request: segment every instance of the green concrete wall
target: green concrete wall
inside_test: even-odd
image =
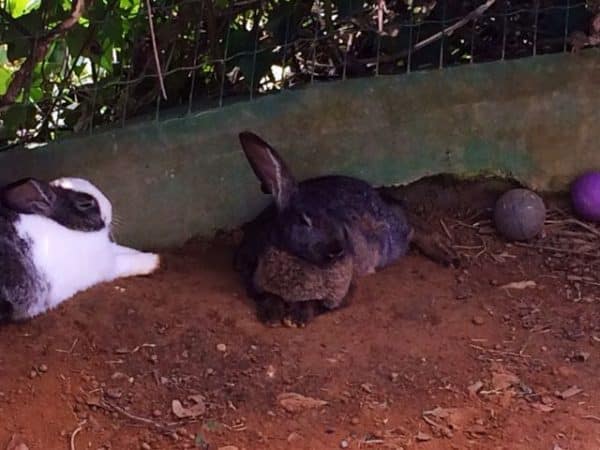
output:
[[[577,173],[592,167],[600,168],[600,50],[588,50],[576,55],[555,55],[393,76],[317,84],[302,90],[291,91],[187,117],[126,127],[94,135],[57,142],[37,150],[16,149],[0,154],[0,181],[26,176],[49,178],[65,175],[85,176],[99,185],[110,196],[123,223],[118,235],[123,242],[145,247],[161,247],[180,244],[195,234],[210,235],[217,229],[234,227],[253,216],[266,201],[238,146],[237,133],[244,129],[254,130],[277,147],[300,178],[334,172],[362,177],[378,185],[402,184],[436,173],[475,175],[487,172],[512,176],[537,189],[563,190]]]

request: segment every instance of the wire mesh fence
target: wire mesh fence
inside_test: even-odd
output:
[[[600,0],[265,0],[108,0],[60,2],[35,0],[0,0],[0,106],[1,116],[0,145],[3,149],[14,145],[43,143],[71,133],[89,133],[106,126],[124,126],[132,120],[156,120],[224,106],[231,101],[248,100],[317,82],[395,74],[572,51],[600,44]]]

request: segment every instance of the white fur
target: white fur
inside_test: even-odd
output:
[[[75,294],[96,284],[113,280],[118,278],[152,273],[159,265],[159,256],[151,253],[144,253],[131,248],[121,246],[109,240],[110,222],[112,215],[112,206],[106,197],[94,186],[86,180],[70,178],[62,178],[51,184],[87,193],[94,196],[98,201],[106,227],[99,231],[89,232],[71,230],[46,217],[35,215],[20,214],[15,226],[20,237],[30,242],[33,261],[40,274],[49,284],[50,288],[47,298],[39,300],[27,310],[27,317],[32,317],[54,307]]]

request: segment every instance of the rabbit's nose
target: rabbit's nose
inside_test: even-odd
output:
[[[344,249],[342,244],[340,243],[336,243],[332,245],[331,245],[328,252],[328,256],[330,260],[332,260],[340,257],[344,255]]]

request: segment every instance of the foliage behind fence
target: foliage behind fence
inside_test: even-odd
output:
[[[89,132],[108,124],[124,124],[133,117],[158,119],[174,112],[184,114],[221,106],[231,98],[251,100],[259,96],[319,81],[400,73],[568,51],[600,43],[600,0],[239,0],[0,0],[0,145],[4,148],[20,143],[41,143],[75,132]]]

